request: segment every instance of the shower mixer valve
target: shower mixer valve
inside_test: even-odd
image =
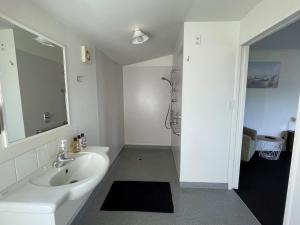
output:
[[[181,119],[181,116],[179,112],[175,113],[174,112],[173,110],[171,116],[172,114],[172,117],[170,123],[172,125],[177,125],[178,124],[180,119]]]
[[[172,113],[173,117],[172,115],[173,119],[177,120],[181,119],[181,116],[179,112],[178,112],[174,114],[174,112]]]
[[[178,123],[178,121],[170,121],[170,124],[173,125],[177,125]]]

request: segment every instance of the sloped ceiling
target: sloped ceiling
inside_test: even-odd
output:
[[[83,33],[95,42],[97,48],[101,50],[112,59],[122,65],[130,64],[153,58],[171,54],[184,21],[198,21],[239,20],[262,0],[71,0],[30,0],[55,16],[59,21],[75,30],[78,33]],[[130,38],[135,27],[140,27],[151,36],[150,41],[140,46],[134,46],[130,44]]]

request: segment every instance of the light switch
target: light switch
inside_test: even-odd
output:
[[[202,39],[200,34],[196,34],[195,39],[195,44],[197,45],[201,45]]]

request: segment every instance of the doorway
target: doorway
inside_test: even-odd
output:
[[[240,106],[245,108],[239,110],[243,118],[240,118],[241,128],[240,142],[243,150],[240,154],[242,159],[238,178],[236,180],[238,188],[237,192],[262,224],[282,225],[285,212],[285,205],[289,179],[291,158],[293,157],[298,148],[292,153],[296,128],[297,117],[297,110],[299,106],[300,80],[300,62],[300,21],[296,21],[275,32],[259,40],[244,48],[246,56],[249,47],[249,55],[243,58],[247,63],[244,76],[240,83],[244,85],[241,89],[240,93],[241,97]],[[291,170],[291,175],[295,169],[292,163]],[[260,72],[263,76],[259,77]]]

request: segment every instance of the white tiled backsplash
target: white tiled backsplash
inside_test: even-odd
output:
[[[53,162],[58,151],[58,144],[60,139],[56,140],[56,139],[45,144],[34,149],[30,150],[23,154],[16,157],[16,158],[12,159],[0,164],[0,193],[7,188],[12,185],[20,181],[30,175],[38,169],[44,166],[48,165]]]
[[[13,184],[17,181],[16,175],[15,168],[14,160],[10,160],[0,165],[0,176],[1,180],[0,185],[0,191]]]

